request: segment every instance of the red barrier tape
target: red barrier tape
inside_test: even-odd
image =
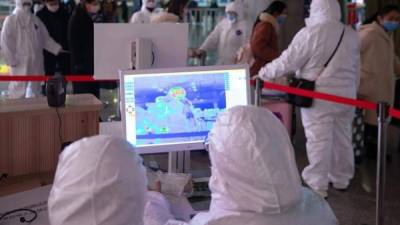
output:
[[[365,101],[358,100],[339,96],[305,90],[272,83],[268,82],[264,82],[264,88],[266,88],[274,90],[297,95],[328,101],[340,104],[348,105],[369,110],[376,111],[377,107],[377,104],[373,102]],[[46,76],[0,76],[0,81],[35,81],[39,82],[43,81],[47,81],[50,77]],[[94,80],[93,76],[83,75],[73,75],[71,76],[65,76],[65,80],[72,82],[114,82],[118,80]],[[390,115],[400,119],[400,110],[392,108],[390,110]]]

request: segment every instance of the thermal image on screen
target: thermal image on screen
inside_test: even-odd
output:
[[[204,138],[212,127],[213,122],[215,122],[218,113],[226,108],[225,90],[229,84],[225,82],[225,76],[215,76],[211,75],[205,76],[194,76],[176,77],[175,79],[165,78],[158,78],[156,83],[153,78],[144,78],[135,80],[134,87],[136,91],[135,96],[136,120],[136,145],[170,143],[172,138],[175,141],[191,139],[192,140],[200,140]]]
[[[231,103],[230,99],[235,99],[240,102],[240,97],[232,96],[233,91],[231,86],[232,79],[227,72],[216,73],[173,76],[147,76],[135,77],[131,79],[125,79],[125,101],[126,127],[127,137],[130,142],[137,146],[160,145],[165,144],[204,141],[217,118],[218,114],[226,109]],[[247,104],[246,94],[238,93],[236,94],[242,94],[244,99],[241,104]],[[243,76],[244,82],[247,77]]]

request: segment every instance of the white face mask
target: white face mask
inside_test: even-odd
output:
[[[90,13],[94,14],[98,13],[100,9],[100,5],[98,4],[96,5],[90,5],[88,11]]]
[[[58,11],[59,9],[59,4],[55,4],[57,5],[46,5],[47,9],[51,12],[54,13]]]

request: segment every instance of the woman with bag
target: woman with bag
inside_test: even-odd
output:
[[[396,75],[400,76],[400,63],[396,55],[393,41],[392,34],[396,29],[400,28],[400,10],[398,6],[394,5],[388,5],[383,8],[374,16],[370,19],[366,21],[364,25],[360,28],[359,35],[361,43],[361,76],[360,87],[358,93],[360,99],[374,102],[385,101],[393,106],[395,95]],[[372,157],[376,156],[377,138],[378,133],[376,112],[372,111],[366,111],[364,122],[366,127],[365,132],[365,138],[367,155]]]
[[[310,16],[306,21],[306,27],[299,31],[286,51],[277,59],[263,67],[259,72],[258,76],[264,80],[272,80],[286,75],[292,72],[297,72],[298,87],[311,90],[352,98],[356,98],[359,79],[359,67],[360,51],[357,33],[349,27],[344,26],[340,21],[341,15],[340,5],[337,0],[312,0]],[[302,176],[305,182],[322,197],[327,197],[329,184],[332,183],[335,189],[346,189],[354,175],[354,157],[352,143],[352,123],[354,116],[354,107],[317,100],[312,101],[296,98],[292,102],[301,107],[302,120],[307,140],[307,151],[309,164],[303,171]]]
[[[280,28],[279,26],[285,22],[287,15],[287,5],[280,1],[275,1],[265,10],[261,13],[255,23],[253,28],[253,32],[250,43],[251,49],[252,54],[254,58],[254,62],[251,66],[251,76],[257,75],[259,70],[266,64],[270,62],[279,56],[279,49],[278,36]]]

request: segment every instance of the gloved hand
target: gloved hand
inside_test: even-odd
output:
[[[196,49],[195,51],[195,55],[198,57],[202,57],[206,55],[206,51],[205,51],[201,49]]]

